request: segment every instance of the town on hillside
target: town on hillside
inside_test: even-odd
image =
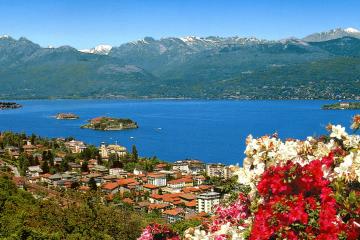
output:
[[[120,207],[125,207],[148,213],[156,213],[169,223],[173,223],[180,220],[189,219],[200,219],[211,217],[215,206],[232,198],[239,185],[234,173],[238,170],[238,166],[219,164],[206,164],[199,160],[189,159],[177,161],[173,163],[165,162],[153,157],[140,157],[135,146],[129,151],[123,146],[116,144],[107,144],[103,143],[98,147],[70,138],[47,139],[34,135],[17,134],[10,132],[2,132],[0,136],[0,171],[13,174],[13,180],[19,188],[32,192],[37,198],[46,197],[37,195],[35,190],[40,188],[51,196],[70,189],[82,193],[93,191],[101,193],[105,203]]]

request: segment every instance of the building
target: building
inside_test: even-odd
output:
[[[119,157],[125,156],[127,154],[127,150],[126,147],[115,144],[106,145],[104,142],[100,144],[99,152],[102,158],[107,159],[108,159],[111,154],[115,154]]]
[[[204,165],[205,164],[198,160],[179,160],[174,163],[172,169],[175,171],[179,171],[186,174],[198,174],[204,170],[205,169]]]
[[[109,174],[112,175],[119,177],[125,178],[126,176],[127,178],[128,172],[121,168],[110,168],[109,170]]]
[[[29,166],[27,172],[26,170],[26,175],[30,177],[36,177],[41,176],[39,175],[43,173],[43,171],[39,165],[37,166]]]
[[[72,140],[68,142],[65,142],[65,146],[69,148],[70,149],[72,153],[80,153],[82,152],[87,148],[85,144],[83,143],[85,142]]]
[[[119,186],[117,182],[107,182],[109,183],[105,183],[102,187],[102,191],[108,194],[116,194],[119,190]]]
[[[147,175],[147,179],[148,183],[159,187],[162,187],[167,185],[166,175],[161,173],[150,173]]]
[[[184,218],[184,210],[181,208],[173,208],[175,209],[164,210],[162,214],[164,218],[169,223],[173,223],[177,221],[183,220]]]
[[[340,107],[345,108],[349,108],[350,107],[350,103],[348,102],[341,102],[340,105]]]
[[[179,192],[182,188],[187,187],[192,187],[193,185],[193,180],[190,178],[182,178],[178,179],[172,180],[167,183],[167,186],[173,190],[174,191],[178,190]]]
[[[214,206],[219,204],[220,202],[220,193],[214,192],[208,192],[200,194],[197,197],[197,210],[200,214],[200,212],[211,213]]]
[[[219,163],[217,164],[207,164],[206,167],[206,174],[210,177],[215,177],[226,178],[227,176],[227,170],[224,164]]]

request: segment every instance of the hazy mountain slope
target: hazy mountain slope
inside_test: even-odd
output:
[[[24,38],[17,40],[7,37],[0,37],[0,98],[16,98],[111,97],[143,98],[154,97],[227,98],[244,98],[249,99],[269,98],[273,99],[292,98],[356,98],[360,96],[359,76],[360,72],[360,39],[339,34],[338,38],[327,41],[309,42],[297,39],[287,39],[279,41],[270,41],[253,38],[232,37],[228,38],[214,37],[200,38],[196,37],[155,39],[149,38],[124,44],[118,47],[106,48],[109,53],[85,53],[68,46],[56,48],[44,48]],[[344,32],[356,34],[355,30],[348,30]]]

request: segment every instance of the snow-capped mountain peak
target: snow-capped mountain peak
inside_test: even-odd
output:
[[[344,37],[349,37],[360,38],[360,31],[357,29],[350,27],[346,28],[338,28],[334,29],[324,32],[315,33],[303,38],[304,41],[311,42],[317,42],[326,41],[334,39],[336,39]]]
[[[200,40],[200,38],[195,36],[188,36],[180,38],[183,42],[188,43],[194,42],[198,40]]]
[[[360,31],[357,29],[351,27],[349,27],[343,30],[346,32],[351,33],[360,33]]]
[[[102,45],[99,45],[93,48],[89,49],[85,49],[79,50],[81,52],[95,54],[108,55],[112,48],[112,46],[104,44],[100,44]]]
[[[8,35],[0,35],[0,39],[6,39],[11,37]]]

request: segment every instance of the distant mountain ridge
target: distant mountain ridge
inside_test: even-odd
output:
[[[7,36],[0,37],[0,98],[86,98],[90,97],[101,98],[198,98],[211,99],[215,98],[258,99],[360,99],[360,32],[353,28],[331,30],[327,32],[312,34],[302,39],[292,38],[276,41],[242,37],[196,37],[192,36],[180,38],[170,37],[157,40],[150,37],[116,46],[102,45],[86,50],[78,50],[69,46],[44,48],[23,37],[17,40]]]

